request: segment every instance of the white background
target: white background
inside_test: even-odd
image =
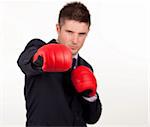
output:
[[[98,84],[98,91],[103,107],[102,115],[99,121],[94,125],[89,125],[89,127],[144,127],[148,127],[148,119],[150,119],[149,110],[150,112],[150,93],[149,95],[150,88],[148,85],[148,80],[150,80],[150,67],[147,66],[150,62],[150,21],[150,8],[149,0],[81,0],[88,8],[92,16],[92,23],[91,30],[84,45],[79,54],[88,61],[90,62],[94,69],[94,71]],[[57,35],[55,25],[57,22],[59,11],[65,3],[71,1],[55,0],[29,0],[19,1],[1,0],[0,3],[0,127],[4,127],[8,126],[13,127],[25,127],[26,115],[24,96],[24,76],[16,63],[19,56],[28,42],[34,38],[39,38],[47,42],[53,38],[57,38]]]

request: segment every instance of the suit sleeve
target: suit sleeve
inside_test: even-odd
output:
[[[20,68],[24,74],[29,76],[34,75],[36,75],[42,73],[42,70],[38,69],[36,69],[32,63],[32,58],[38,49],[46,43],[39,39],[32,39],[27,45],[24,50],[20,55],[17,61],[17,63]]]
[[[91,124],[92,124],[96,123],[99,119],[101,115],[102,111],[102,105],[99,98],[98,94],[97,93],[97,98],[94,102],[90,102],[86,100],[83,98],[81,98],[81,101],[83,109],[83,117],[86,122],[86,123]]]
[[[83,119],[84,119],[86,123],[91,124],[92,124],[96,123],[99,119],[101,115],[102,111],[102,106],[98,93],[96,93],[97,95],[97,99],[95,101],[91,102],[87,100],[82,97],[81,96],[81,101],[83,113]],[[85,61],[85,60],[80,57],[80,64],[86,66],[90,68],[93,73],[94,71],[91,65]]]

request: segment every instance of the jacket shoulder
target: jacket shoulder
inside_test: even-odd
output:
[[[25,49],[30,48],[28,47],[33,47],[33,46],[38,48],[39,47],[40,47],[46,43],[40,39],[36,38],[35,38],[31,40],[30,40],[26,46]]]
[[[86,66],[92,70],[93,73],[93,68],[92,67],[86,60],[79,56],[79,61],[78,65],[82,65]]]

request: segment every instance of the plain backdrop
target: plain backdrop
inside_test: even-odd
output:
[[[79,53],[84,58],[93,66],[98,85],[98,91],[103,107],[102,115],[98,122],[94,125],[87,125],[91,127],[148,127],[150,117],[149,113],[150,109],[150,98],[149,94],[150,88],[148,85],[149,75],[150,67],[149,69],[150,47],[150,37],[149,39],[150,32],[150,8],[149,0],[79,0],[87,6],[91,14],[92,25],[88,36],[83,47]],[[47,42],[53,38],[57,38],[57,35],[55,26],[57,22],[59,11],[63,6],[63,5],[72,0],[25,0],[21,1],[9,0],[1,0],[0,3],[0,127],[25,127],[26,113],[24,95],[24,75],[19,68],[16,63],[19,56],[28,42],[34,38],[39,38],[46,42]]]

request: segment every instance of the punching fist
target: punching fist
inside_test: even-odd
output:
[[[93,72],[87,67],[82,65],[80,66],[79,66],[71,72],[71,79],[74,86],[78,93],[84,94],[83,95],[83,96],[87,96],[90,97],[96,95],[96,91],[97,85],[95,75],[94,77]]]
[[[45,72],[62,72],[66,71],[70,69],[72,64],[72,54],[70,49],[64,45],[62,44],[47,44],[38,49],[34,56],[33,57],[33,63],[37,63],[36,64],[39,62],[40,63],[42,61],[41,67],[42,65],[42,70]]]

